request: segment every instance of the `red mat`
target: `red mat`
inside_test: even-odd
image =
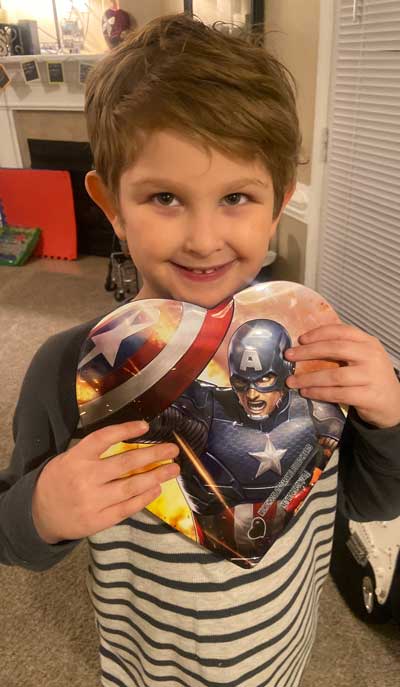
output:
[[[70,177],[68,171],[37,170],[25,169],[0,169],[0,200],[3,206],[6,220],[9,225],[30,228],[39,227],[41,231],[41,237],[33,255],[44,257],[60,258],[72,260],[77,258],[77,234],[72,189]]]

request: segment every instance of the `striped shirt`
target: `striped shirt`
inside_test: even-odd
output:
[[[319,593],[328,571],[337,491],[341,511],[346,517],[362,521],[391,519],[399,516],[400,470],[400,426],[381,430],[363,424],[351,408],[340,442],[340,479],[338,488],[336,453],[298,513],[290,522],[286,531],[254,569],[245,570],[216,556],[168,527],[147,511],[91,538],[91,562],[88,583],[100,634],[102,686],[224,687],[238,685],[249,687],[297,687],[313,644],[316,628]],[[90,322],[54,336],[43,345],[34,358],[24,380],[14,420],[15,447],[9,468],[0,473],[0,563],[36,570],[48,569],[69,554],[79,542],[73,540],[51,545],[41,540],[34,526],[31,512],[32,494],[39,474],[46,462],[68,448],[78,423],[75,383],[75,372],[82,343],[95,322]]]
[[[299,683],[315,638],[319,595],[328,571],[336,503],[337,475],[337,452],[285,533],[272,547],[256,567],[247,571],[218,557],[172,529],[145,510],[120,524],[90,538],[91,558],[88,577],[88,585],[100,635],[102,685],[126,687],[182,687],[235,687],[242,684],[248,687],[296,687]]]

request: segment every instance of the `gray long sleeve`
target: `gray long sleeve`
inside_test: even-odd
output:
[[[363,422],[358,416],[354,408],[350,408],[348,418],[342,436],[340,445],[338,507],[345,516],[356,521],[390,520],[400,516],[400,424],[393,428],[383,429],[377,429]]]
[[[15,448],[8,468],[0,473],[0,563],[20,566],[37,570],[47,569],[59,561],[72,550],[78,541],[49,545],[42,540],[37,533],[32,520],[32,495],[37,480],[42,469],[50,459],[66,450],[72,433],[78,420],[78,412],[75,396],[75,375],[80,347],[93,323],[77,327],[65,333],[50,338],[38,351],[33,359],[23,382],[14,418],[13,429]]]

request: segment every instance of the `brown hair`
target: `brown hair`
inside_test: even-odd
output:
[[[260,44],[260,38],[246,30],[229,34],[219,29],[219,23],[209,26],[185,13],[158,17],[127,36],[123,43],[104,57],[89,74],[86,91],[86,110],[89,138],[97,172],[118,203],[119,180],[122,173],[134,160],[140,150],[143,134],[156,130],[173,129],[198,142],[207,150],[214,148],[231,157],[249,160],[258,156],[272,175],[275,195],[275,217],[280,210],[284,194],[295,181],[301,143],[293,79],[287,69]]]

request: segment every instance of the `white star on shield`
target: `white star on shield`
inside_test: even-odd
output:
[[[157,322],[160,314],[158,309],[149,309],[144,312],[140,310],[136,312],[130,317],[126,317],[119,325],[108,331],[92,336],[92,340],[95,344],[95,346],[80,363],[80,368],[101,353],[112,367],[115,362],[120,345],[124,339],[137,333],[149,327]],[[139,317],[145,315],[145,321],[137,321]]]
[[[255,478],[258,477],[268,470],[271,470],[280,476],[282,474],[281,459],[288,449],[276,449],[272,442],[268,434],[266,437],[266,445],[264,451],[253,453],[248,452],[250,456],[257,458],[260,462]]]

